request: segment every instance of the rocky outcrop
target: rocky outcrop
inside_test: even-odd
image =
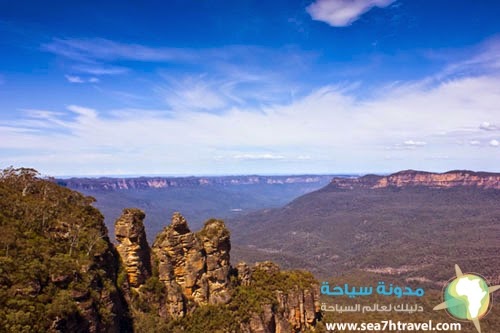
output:
[[[157,237],[151,249],[154,275],[144,283],[145,279],[133,278],[140,275],[140,258],[147,258],[136,253],[133,249],[148,248],[147,245],[137,245],[143,233],[142,222],[144,215],[141,211],[127,209],[117,221],[116,225],[120,251],[130,282],[143,281],[135,286],[136,299],[147,300],[146,311],[142,315],[151,315],[151,309],[155,309],[157,318],[166,322],[175,319],[190,318],[201,307],[223,305],[232,309],[248,302],[240,298],[249,293],[255,293],[253,300],[259,299],[260,304],[244,313],[247,319],[241,320],[239,331],[253,333],[279,333],[300,332],[315,326],[319,313],[319,286],[312,276],[305,273],[292,273],[282,272],[278,266],[270,262],[259,263],[252,267],[240,262],[234,270],[230,264],[230,234],[222,221],[214,219],[208,220],[200,231],[192,233],[183,215],[175,213],[170,224]],[[236,293],[241,303],[230,303]],[[233,313],[236,322],[241,319],[241,314]],[[160,289],[152,283],[156,279],[160,285]],[[131,308],[144,308],[144,304],[136,305]],[[296,281],[306,281],[305,285],[298,285]],[[260,291],[263,285],[267,286],[265,291]],[[241,288],[248,288],[242,292]]]
[[[310,283],[306,288],[296,285],[291,285],[286,282],[290,273],[282,272],[278,266],[270,262],[257,263],[251,270],[250,277],[246,276],[248,266],[244,265],[238,265],[238,280],[247,279],[251,282],[247,286],[253,287],[257,279],[262,279],[262,275],[272,277],[271,280],[280,280],[284,283],[273,291],[276,300],[276,304],[269,303],[263,304],[261,312],[252,313],[249,322],[241,325],[242,332],[261,333],[275,333],[302,332],[308,329],[314,328],[320,314],[319,287],[316,283]],[[257,275],[260,277],[252,277],[252,275]],[[240,270],[244,275],[240,276]]]
[[[145,217],[144,212],[138,209],[124,209],[122,215],[115,221],[115,234],[118,244],[116,248],[122,260],[127,276],[130,287],[138,287],[144,283],[147,278],[151,276],[151,271],[150,250],[146,239],[146,235],[143,221]]]
[[[207,293],[199,298],[201,302],[205,302],[209,304],[226,304],[230,299],[230,272],[231,268],[230,263],[230,233],[221,220],[212,219],[206,222],[204,226],[196,235],[198,240],[201,242],[205,256],[205,271],[202,279],[206,280],[207,289]]]
[[[176,212],[172,219],[172,223],[159,234],[152,248],[155,257],[158,262],[159,279],[164,283],[169,299],[167,303],[168,312],[173,318],[183,317],[186,313],[188,302],[193,302],[198,305],[212,304],[216,305],[227,303],[230,298],[229,282],[230,278],[229,250],[230,250],[229,232],[222,221],[210,219],[198,233],[191,232],[184,217]]]
[[[464,171],[460,170],[456,171],[451,171],[444,173],[434,173],[410,170],[406,170],[387,176],[368,175],[358,178],[334,178],[331,183],[331,186],[342,189],[367,188],[374,189],[380,188],[399,187],[397,188],[408,187],[423,186],[431,188],[449,188],[462,186],[489,189],[500,189],[500,174],[495,173]]]
[[[240,262],[236,267],[238,279],[239,279],[241,285],[245,286],[249,286],[251,282],[251,270],[249,266],[245,263],[244,262]]]

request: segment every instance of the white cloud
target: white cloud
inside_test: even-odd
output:
[[[83,120],[86,124],[90,121],[92,121],[97,120],[98,116],[98,113],[93,109],[75,105],[68,105],[66,109],[76,114],[81,123]]]
[[[218,85],[214,82],[205,81],[202,77],[196,78],[189,77],[182,80],[171,80],[169,87],[162,87],[158,88],[158,91],[162,96],[166,104],[175,110],[191,110],[195,109],[208,110],[215,110],[223,108],[227,105],[227,96],[224,96]]]
[[[407,140],[406,140],[402,143],[406,146],[425,146],[426,144],[426,142],[421,141]]]
[[[498,140],[494,139],[493,139],[489,141],[489,145],[493,147],[498,147],[500,144],[500,142]]]
[[[65,79],[66,78],[68,82],[73,83],[97,83],[100,81],[99,79],[95,77],[91,77],[87,79],[79,76],[65,75]]]
[[[65,75],[65,79],[66,78],[68,82],[73,83],[83,83],[85,82],[81,77],[77,76]]]
[[[500,123],[500,90],[500,75],[493,73],[484,76],[460,77],[430,85],[426,81],[382,87],[368,98],[358,99],[352,88],[341,86],[327,86],[316,89],[306,96],[292,101],[250,107],[230,102],[230,93],[217,81],[208,80],[204,77],[169,82],[163,93],[171,93],[179,99],[170,104],[170,110],[97,110],[72,104],[65,110],[25,110],[25,118],[12,121],[0,121],[0,151],[16,151],[16,157],[8,156],[11,164],[34,165],[51,173],[95,173],[106,169],[108,174],[120,169],[125,173],[230,173],[323,172],[376,172],[410,168],[442,170],[460,168],[483,169],[496,169],[500,162],[500,156],[494,156],[485,149],[480,149],[481,144],[499,145],[496,137],[479,126],[478,119],[489,121],[481,127],[488,128]],[[206,109],[221,108],[223,112],[198,112],[204,106],[211,106]],[[386,146],[391,150],[389,159],[383,159],[387,154]],[[253,169],[240,169],[251,164]],[[456,145],[458,141],[470,144]],[[436,157],[447,156],[448,160]]]
[[[488,122],[484,122],[480,124],[480,129],[488,131],[495,131],[500,130],[500,127],[496,125],[492,124]]]
[[[170,61],[182,59],[183,60],[193,60],[193,55],[189,50],[177,48],[154,48],[145,46],[138,44],[131,44],[121,43],[106,39],[101,38],[79,39],[65,39],[55,38],[52,42],[42,45],[42,49],[55,54],[78,61],[89,63],[93,63],[97,60],[107,61],[112,60],[158,61]]]
[[[280,160],[285,159],[285,156],[268,153],[262,153],[260,154],[238,154],[233,156],[234,159],[241,160]]]
[[[131,70],[127,68],[119,66],[103,65],[94,64],[92,65],[76,65],[72,67],[73,70],[82,73],[93,75],[119,75],[127,73]]]
[[[378,7],[383,8],[388,6],[396,0],[318,0],[305,8],[314,20],[321,21],[335,27],[344,27],[349,25],[360,18],[360,16],[367,12],[374,7]]]
[[[464,76],[468,75],[489,74],[493,72],[498,72],[500,69],[500,38],[496,36],[483,42],[467,51],[469,52],[473,52],[473,55],[466,55],[464,59],[452,63],[447,66],[441,74],[444,75],[457,75]],[[451,54],[450,51],[445,51],[441,54],[438,53],[433,55],[443,60],[447,60],[454,56],[454,53],[464,53],[453,50]]]

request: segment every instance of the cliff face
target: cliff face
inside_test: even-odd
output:
[[[374,189],[378,188],[399,187],[406,187],[423,186],[431,188],[449,188],[461,186],[465,186],[489,189],[500,189],[500,174],[496,173],[477,172],[467,171],[451,171],[444,173],[432,173],[412,170],[408,170],[385,176],[368,175],[358,178],[336,178],[332,180],[331,185],[338,188],[347,189],[352,189],[357,187]]]

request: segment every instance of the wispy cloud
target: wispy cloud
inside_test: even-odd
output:
[[[66,78],[68,82],[73,83],[83,83],[85,82],[81,77],[77,76],[65,75],[65,79]]]
[[[233,156],[234,159],[241,160],[281,160],[285,159],[285,156],[268,153],[261,153],[259,154],[238,154]]]
[[[500,93],[491,87],[500,87],[500,77],[464,78],[442,83],[432,88],[418,89],[404,92],[384,89],[384,94],[369,100],[358,100],[346,87],[328,86],[317,90],[293,103],[270,106],[258,110],[232,107],[221,114],[186,111],[174,114],[159,110],[152,113],[137,111],[111,114],[80,106],[70,105],[67,112],[32,112],[22,121],[0,125],[12,129],[0,132],[0,147],[27,151],[24,164],[31,165],[37,161],[30,158],[32,150],[53,156],[50,162],[43,163],[69,168],[67,160],[77,163],[83,171],[91,169],[97,155],[110,172],[126,165],[130,168],[123,173],[133,173],[147,161],[151,168],[140,169],[147,173],[181,170],[190,173],[203,173],[204,168],[217,166],[221,173],[245,172],[241,163],[252,163],[254,172],[271,172],[278,161],[280,166],[300,163],[300,171],[317,171],[335,164],[335,170],[359,170],[352,161],[361,160],[383,168],[418,167],[423,160],[442,166],[447,160],[432,158],[446,152],[455,166],[474,168],[473,161],[486,160],[497,165],[499,158],[488,155],[475,140],[497,146],[499,139],[487,136],[496,133],[481,129],[480,125],[486,121],[492,124],[500,122],[500,113],[492,111],[491,105],[500,105]],[[393,147],[390,161],[402,160],[398,166],[380,157],[386,155],[388,146]],[[463,103],[464,90],[470,98],[467,104]],[[456,144],[458,138],[471,145]],[[70,130],[61,132],[62,127]]]
[[[171,78],[167,80],[167,84],[157,88],[158,93],[160,93],[165,103],[175,110],[181,111],[198,109],[215,111],[227,106],[227,96],[224,96],[220,86],[215,82],[211,82],[202,76],[192,77],[188,76],[180,80]]]
[[[118,75],[128,73],[131,69],[120,66],[117,66],[97,64],[88,65],[84,64],[82,65],[76,65],[72,66],[73,70],[78,72],[93,75]]]
[[[97,61],[106,61],[125,60],[155,62],[162,62],[194,60],[193,53],[188,50],[176,48],[165,48],[167,47],[154,48],[136,44],[121,43],[106,39],[101,38],[85,39],[63,39],[55,38],[52,42],[42,45],[43,49],[58,55],[78,61],[89,63],[93,63]]]
[[[68,62],[74,71],[95,75],[104,75],[123,74],[129,72],[133,66],[132,62],[138,62],[155,64],[159,66],[166,63],[183,64],[187,66],[184,70],[189,71],[195,69],[199,71],[227,70],[231,67],[237,67],[247,69],[247,75],[272,66],[276,71],[281,72],[292,67],[294,71],[300,73],[302,68],[306,66],[310,60],[317,56],[314,52],[301,50],[292,46],[285,46],[277,49],[251,45],[231,45],[215,48],[176,48],[157,46],[153,47],[134,43],[123,43],[111,40],[99,38],[87,39],[61,39],[55,38],[49,43],[42,45],[42,50],[55,54]]]
[[[71,75],[65,75],[65,79],[66,78],[68,82],[73,83],[98,83],[100,80],[98,78],[94,77],[87,78],[83,78],[79,76]]]
[[[374,7],[378,7],[383,8],[388,6],[396,0],[317,0],[306,8],[306,9],[313,19],[315,20],[324,22],[334,27],[343,27],[348,26],[361,17],[365,13]]]
[[[395,170],[401,168],[419,168],[440,170],[459,167],[476,169],[495,168],[500,162],[500,156],[490,154],[499,139],[497,129],[500,123],[500,91],[500,75],[498,71],[462,72],[459,65],[444,75],[432,75],[417,81],[396,82],[375,88],[371,94],[358,97],[359,86],[353,83],[317,86],[308,91],[299,85],[297,94],[293,94],[293,82],[282,72],[272,73],[244,52],[245,47],[213,51],[215,56],[207,58],[212,71],[208,72],[199,67],[192,71],[173,72],[166,69],[159,70],[149,86],[129,98],[140,100],[144,91],[163,101],[164,109],[156,105],[146,110],[139,108],[120,110],[93,109],[80,105],[71,105],[54,110],[22,110],[24,118],[0,122],[0,150],[17,152],[11,164],[36,165],[52,172],[107,173],[168,173],[172,172],[199,173],[215,170],[221,173],[239,173],[251,171],[257,173],[279,172],[281,167],[298,172],[364,172],[368,166],[372,170]],[[113,63],[112,56],[100,55],[91,61],[75,61],[72,65],[99,68],[122,65]],[[493,67],[496,57],[486,54],[473,54],[470,59],[482,58],[484,67],[490,61]],[[285,67],[301,70],[299,65],[293,66],[280,54]],[[77,71],[68,71],[83,80],[89,77]],[[234,59],[244,59],[244,66],[235,66]],[[231,61],[219,61],[224,53]],[[493,52],[494,47],[488,47],[481,52]],[[260,49],[269,57],[273,52]],[[446,156],[450,159],[440,159],[435,156]],[[467,63],[466,58],[456,63]],[[128,94],[120,89],[117,94]],[[4,153],[2,159],[11,158]]]
[[[406,146],[411,146],[411,147],[415,146],[418,147],[425,146],[426,144],[426,142],[422,141],[407,140],[402,143]]]

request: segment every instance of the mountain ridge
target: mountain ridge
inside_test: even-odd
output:
[[[355,178],[336,178],[323,188],[299,197],[282,207],[258,211],[230,219],[226,222],[235,234],[235,256],[248,262],[264,257],[272,259],[283,266],[307,269],[320,276],[328,276],[353,269],[396,271],[407,264],[413,267],[412,275],[438,282],[443,278],[436,268],[454,261],[471,266],[496,280],[495,273],[487,263],[488,258],[500,265],[494,254],[498,249],[495,245],[500,234],[500,174],[462,170],[439,173],[404,170],[387,176],[371,175]],[[480,259],[471,264],[474,258]]]
[[[351,189],[355,187],[372,188],[370,189],[392,187],[423,186],[429,187],[442,188],[448,188],[458,186],[474,186],[487,189],[489,188],[500,189],[500,173],[486,172],[478,172],[467,170],[453,170],[441,173],[437,173],[407,169],[386,176],[382,176],[371,174],[356,178],[340,178],[336,177],[332,179],[331,186],[346,189]]]
[[[206,176],[199,177],[195,176],[185,177],[134,177],[130,178],[110,177],[89,178],[87,177],[74,177],[66,179],[57,179],[58,184],[77,190],[103,190],[107,191],[112,190],[143,189],[158,189],[182,187],[193,187],[215,185],[227,186],[228,185],[245,185],[268,184],[285,184],[308,183],[317,183],[322,181],[327,178],[331,179],[332,175],[297,175],[273,176],[251,175],[242,175],[240,176]]]

